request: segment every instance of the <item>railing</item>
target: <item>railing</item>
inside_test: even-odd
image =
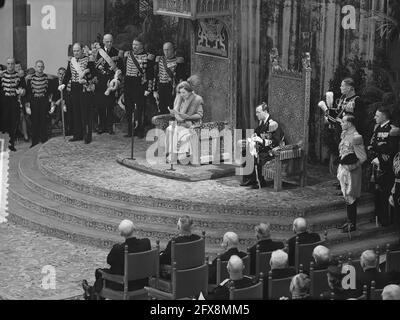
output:
[[[235,2],[231,0],[154,0],[153,5],[154,10],[154,14],[165,15],[191,19],[204,18],[209,18],[213,17],[220,16],[230,15],[233,2]]]

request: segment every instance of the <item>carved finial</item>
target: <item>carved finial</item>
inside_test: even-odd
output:
[[[279,53],[277,48],[272,48],[272,50],[270,52],[270,59],[272,67],[272,69],[281,69],[280,65],[279,64]]]
[[[303,68],[306,69],[310,69],[311,67],[311,56],[309,52],[306,52],[304,55],[302,62],[303,62]]]

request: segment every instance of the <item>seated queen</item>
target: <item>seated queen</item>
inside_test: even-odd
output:
[[[202,97],[196,94],[190,81],[182,81],[177,87],[177,96],[175,100],[173,109],[169,109],[171,114],[175,119],[173,122],[172,120],[166,130],[166,147],[167,161],[171,162],[175,159],[182,160],[192,155],[192,147],[190,141],[192,136],[195,135],[194,127],[201,125],[203,116],[203,105],[204,103]]]

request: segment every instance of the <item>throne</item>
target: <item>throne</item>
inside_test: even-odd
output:
[[[271,61],[271,70],[269,80],[268,99],[268,103],[272,117],[277,122],[284,132],[286,145],[278,147],[273,150],[274,158],[273,160],[265,164],[262,171],[265,178],[274,180],[274,188],[276,192],[282,190],[282,181],[296,183],[301,187],[306,186],[306,169],[308,149],[309,129],[310,99],[311,75],[310,54],[306,52],[303,62],[303,70],[299,72],[297,71],[283,69],[279,66],[277,49],[273,49],[270,55]]]
[[[194,127],[193,128],[196,134],[192,136],[190,141],[192,148],[192,156],[191,165],[200,165],[212,163],[218,163],[221,161],[226,161],[231,159],[232,155],[229,151],[225,152],[224,147],[225,143],[231,144],[229,137],[230,136],[224,135],[224,130],[229,129],[229,121],[217,121],[213,122],[205,122]],[[174,116],[168,114],[153,117],[152,122],[156,129],[161,129],[164,133],[169,124],[169,122],[174,120]],[[159,141],[159,149],[163,145],[163,141]]]

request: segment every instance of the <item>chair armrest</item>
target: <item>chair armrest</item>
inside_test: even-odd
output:
[[[165,292],[151,287],[146,287],[145,285],[144,289],[149,295],[155,298],[165,300],[173,300],[174,297],[173,297],[172,293]]]
[[[302,154],[303,149],[299,145],[295,144],[296,145],[288,145],[280,147],[277,147],[272,150],[272,152],[274,156],[279,158],[279,160],[285,160],[299,158],[303,155]]]
[[[102,279],[105,280],[106,280],[120,284],[124,285],[124,280],[123,276],[119,275],[110,274],[105,272],[101,270],[99,270],[100,274],[102,275]]]
[[[164,130],[168,127],[169,123],[169,121],[174,120],[175,118],[173,115],[169,114],[166,114],[162,115],[154,116],[152,119],[152,123],[155,127],[159,129]]]

